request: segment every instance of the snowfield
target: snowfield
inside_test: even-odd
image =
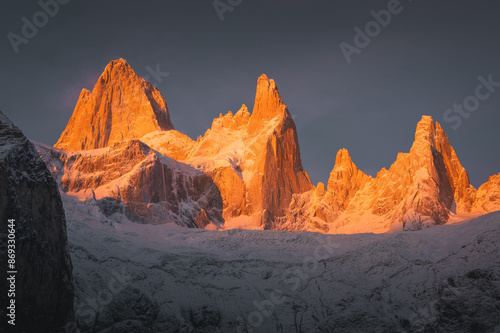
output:
[[[438,226],[414,232],[379,234],[330,235],[307,232],[264,231],[235,229],[223,231],[183,228],[176,225],[142,225],[128,221],[123,215],[116,214],[106,218],[91,200],[85,203],[62,193],[67,218],[69,242],[75,280],[77,327],[84,332],[500,332],[500,211],[458,224]]]

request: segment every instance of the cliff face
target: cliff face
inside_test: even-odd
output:
[[[479,187],[473,209],[474,211],[485,212],[492,212],[500,210],[500,173],[490,177],[488,182]]]
[[[171,221],[187,226],[206,225],[210,220],[216,225],[237,218],[245,218],[248,227],[257,228],[343,232],[383,232],[393,229],[413,230],[446,223],[450,217],[498,209],[496,178],[484,185],[479,193],[469,182],[468,174],[461,164],[443,129],[428,116],[423,116],[416,129],[415,140],[409,153],[400,153],[389,169],[382,169],[374,179],[358,169],[345,148],[339,151],[327,185],[321,184],[314,188],[302,166],[296,127],[274,81],[263,75],[258,78],[253,113],[244,105],[234,115],[231,111],[213,120],[211,128],[195,141],[173,129],[164,98],[147,81],[138,77],[122,58],[109,64],[92,92],[84,91],[67,126],[56,146],[62,150],[42,148],[51,158],[45,160],[58,178],[64,190],[82,198],[99,200],[108,197],[125,204],[130,214],[149,223],[162,223]]]
[[[233,116],[231,112],[214,120],[211,128],[196,145],[187,161],[193,165],[201,165],[203,170],[213,175],[224,199],[224,217],[229,218],[245,215],[253,218],[255,224],[269,228],[275,228],[274,221],[286,216],[293,194],[308,192],[312,187],[309,178],[302,166],[296,128],[288,109],[284,104],[274,81],[263,75],[258,79],[254,109],[251,115],[245,105]]]
[[[164,156],[138,140],[129,140],[114,144],[110,147],[91,151],[69,152],[40,145],[36,146],[42,158],[53,172],[53,176],[58,180],[62,190],[83,200],[96,200],[98,204],[105,199],[108,205],[113,202],[118,206],[110,211],[120,210],[119,203],[124,203],[126,207],[123,212],[131,219],[141,223],[174,223],[189,227],[205,227],[206,223],[201,226],[197,224],[201,216],[208,216],[209,220],[217,224],[221,223],[222,203],[219,190],[214,184],[210,177],[186,164],[174,160]]]
[[[296,231],[297,230],[307,230],[321,232],[326,232],[330,229],[331,225],[348,206],[350,202],[357,192],[365,186],[372,178],[357,168],[352,159],[349,153],[346,149],[342,149],[337,152],[334,167],[331,172],[326,189],[324,184],[320,182],[314,189],[299,195],[294,195],[288,210],[287,216],[282,222],[279,227],[280,229]]]
[[[275,219],[285,216],[287,210],[293,194],[306,192],[312,188],[310,180],[301,163],[296,127],[288,110],[282,101],[277,88],[273,80],[268,80],[265,75],[259,77],[254,109],[247,128],[247,134],[250,139],[248,145],[250,147],[248,159],[254,158],[254,166],[247,171],[252,173],[248,193],[249,201],[253,203],[252,208],[254,214],[259,212],[262,214],[263,222],[270,226]],[[265,136],[256,135],[265,123],[273,129]]]
[[[6,232],[8,220],[15,219],[16,248],[16,332],[56,332],[63,331],[64,326],[73,319],[73,298],[72,267],[68,251],[65,215],[57,185],[33,146],[17,127],[0,112],[0,222],[2,233]],[[0,255],[2,259],[2,291],[8,290],[5,275],[6,270],[7,246],[6,241],[2,241],[0,247]],[[3,291],[0,297],[2,306],[0,310],[2,320],[6,321],[7,293]]]
[[[357,167],[352,160],[349,153],[346,149],[342,149],[337,154],[334,168],[331,172],[328,182],[326,196],[323,201],[328,204],[336,215],[344,211],[354,196],[371,178],[361,171]]]
[[[476,193],[476,189],[470,185],[467,173],[460,163],[444,132],[439,124],[434,122],[431,117],[423,116],[416,129],[415,139],[409,154],[400,153],[388,171],[384,169],[380,171],[376,178],[368,182],[353,198],[342,215],[332,225],[332,229],[345,232],[386,231],[393,228],[398,229],[413,230],[432,225],[446,223],[451,213],[457,213],[470,212]]]
[[[72,151],[93,149],[106,147],[118,142],[129,139],[139,138],[150,132],[161,130],[166,131],[174,128],[170,120],[166,103],[160,92],[147,81],[137,75],[124,59],[117,59],[108,64],[95,86],[92,92],[85,89],[82,91],[72,116],[65,129],[55,146],[60,149]]]
[[[491,211],[500,209],[498,196],[496,192],[498,179],[494,177],[478,191],[470,185],[467,173],[460,163],[457,156],[441,126],[433,121],[431,117],[423,116],[416,129],[415,140],[409,153],[400,153],[388,171],[383,168],[373,180],[357,168],[345,149],[340,150],[337,155],[335,165],[330,175],[327,191],[320,182],[316,190],[294,197],[290,206],[288,215],[279,228],[289,230],[307,230],[337,233],[384,232],[391,230],[416,230],[426,227],[446,223],[452,215],[469,216],[480,211]]]
[[[108,196],[124,202],[136,214],[151,220],[151,205],[163,202],[161,207],[178,216],[174,220],[179,221],[183,213],[178,208],[179,204],[206,191],[215,194],[207,201],[223,203],[211,208],[205,205],[197,205],[217,224],[223,219],[212,209],[223,209],[223,218],[228,219],[244,215],[251,218],[256,226],[272,227],[274,220],[285,216],[293,194],[306,192],[312,188],[309,178],[302,167],[296,129],[291,116],[281,98],[275,82],[263,75],[258,79],[253,114],[244,106],[234,115],[230,112],[214,120],[211,129],[196,141],[174,130],[169,117],[165,102],[158,91],[143,79],[138,77],[122,58],[109,64],[95,86],[93,92],[83,91],[70,121],[55,147],[61,151],[46,152],[53,157],[45,161],[58,173],[65,173],[59,179],[65,190],[88,199],[92,191],[98,198]],[[155,189],[174,168],[168,168],[156,175],[154,167],[143,165],[145,156],[137,157],[136,150],[152,149],[158,161],[168,157],[181,162],[185,166],[177,174],[179,178],[204,179],[195,182],[193,190],[183,189],[185,181],[169,182],[164,189]],[[158,223],[168,217],[156,210],[153,214]],[[198,173],[194,178],[181,174],[188,169]],[[218,191],[206,190],[209,182],[216,185]],[[68,152],[68,151],[92,150],[89,154]],[[133,169],[137,177],[124,178]],[[136,138],[146,146],[138,149],[139,141],[126,141]],[[107,147],[111,149],[106,152],[94,150]],[[114,159],[109,154],[121,156]],[[181,225],[192,225],[184,221]]]

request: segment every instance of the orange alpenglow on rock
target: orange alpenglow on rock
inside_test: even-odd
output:
[[[459,220],[475,214],[500,209],[500,175],[494,176],[477,191],[470,183],[466,170],[462,166],[443,129],[429,116],[423,116],[416,129],[415,140],[409,153],[399,153],[396,160],[389,169],[382,169],[375,178],[369,177],[355,166],[347,150],[343,149],[338,152],[335,165],[330,175],[326,193],[319,186],[315,193],[309,192],[293,198],[287,219],[279,228],[290,230],[308,230],[337,233],[386,232],[390,230],[416,230],[434,225],[444,224],[452,217]]]
[[[474,205],[474,210],[478,210],[482,212],[492,212],[500,210],[500,173],[490,177],[488,182],[480,186],[477,192],[477,196]]]
[[[383,232],[393,229],[415,230],[434,225],[445,224],[448,220],[451,213],[470,213],[476,194],[476,189],[470,184],[467,173],[460,163],[457,156],[441,126],[429,116],[423,116],[416,129],[415,140],[409,153],[400,153],[389,170],[383,169],[376,178],[370,181],[359,191],[349,203],[347,208],[337,221],[333,223],[332,230],[351,233],[356,232]]]
[[[170,119],[166,103],[160,92],[147,81],[137,75],[124,59],[120,59],[109,62],[95,86],[92,92],[83,89],[72,116],[65,129],[55,146],[60,149],[76,151],[107,147],[115,143],[129,139],[140,138],[146,134],[156,131],[165,131],[174,129]]]
[[[281,98],[275,82],[262,75],[257,82],[254,110],[251,115],[245,105],[234,115],[230,112],[215,119],[211,128],[199,142],[188,160],[192,164],[205,164],[204,171],[210,173],[220,190],[224,203],[224,217],[228,219],[242,215],[251,216],[255,225],[271,227],[272,221],[285,216],[293,194],[309,191],[313,187],[307,174],[302,166],[296,128],[291,116]]]
[[[314,187],[302,165],[296,127],[292,117],[282,99],[275,81],[263,74],[258,80],[253,113],[244,105],[234,114],[230,111],[214,119],[211,128],[195,141],[174,129],[163,97],[150,83],[136,75],[124,59],[110,62],[92,91],[83,90],[74,112],[56,147],[65,150],[85,150],[104,148],[90,152],[67,152],[45,147],[39,148],[62,188],[83,199],[103,200],[107,197],[125,204],[130,213],[148,223],[174,222],[180,225],[217,228],[223,224],[228,228],[235,227],[290,230],[305,230],[336,233],[383,232],[394,230],[415,230],[500,209],[500,174],[492,177],[477,190],[470,184],[468,176],[442,127],[429,116],[423,116],[416,128],[415,139],[409,153],[399,153],[396,160],[388,170],[384,168],[373,178],[360,171],[345,148],[338,152],[326,189],[323,182]]]
[[[259,78],[257,84],[256,94],[254,107],[248,128],[248,133],[253,133],[258,130],[259,124],[262,121],[269,121],[281,113],[288,112],[286,106],[280,97],[278,89],[274,80],[269,78],[263,73]]]
[[[330,174],[327,187],[327,197],[326,199],[336,213],[342,212],[358,190],[361,188],[372,178],[357,168],[352,159],[347,149],[341,149],[337,154],[334,168],[333,169]]]
[[[252,171],[253,176],[250,181],[247,195],[254,214],[261,212],[261,224],[269,227],[274,224],[276,220],[286,215],[293,195],[309,191],[313,186],[301,162],[299,145],[296,127],[291,115],[282,100],[274,80],[269,80],[265,74],[258,79],[254,110],[249,121],[247,131],[247,136],[253,139],[248,144],[252,153],[246,158],[254,160]],[[270,135],[262,138],[259,134],[265,124],[272,124]]]

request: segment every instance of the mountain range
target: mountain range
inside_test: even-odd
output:
[[[371,177],[358,168],[345,148],[338,151],[328,183],[313,185],[301,163],[296,127],[274,81],[264,75],[259,78],[253,113],[244,104],[238,112],[218,116],[206,133],[195,141],[174,129],[165,100],[153,86],[136,74],[122,58],[108,65],[92,92],[84,90],[65,131],[54,147],[31,141],[0,111],[0,224],[5,230],[16,228],[16,326],[9,325],[9,332],[317,332],[488,332],[499,331],[500,265],[498,260],[500,212],[486,214],[500,209],[500,173],[475,190],[441,126],[426,115],[419,121],[410,153],[400,153],[392,166]],[[12,316],[10,293],[1,295],[2,315]],[[12,251],[5,242],[0,242],[0,253],[6,267]],[[10,272],[1,274],[5,291],[13,287]],[[272,232],[242,229],[264,229],[285,230]],[[417,232],[386,232],[424,229]]]
[[[264,75],[258,78],[255,101],[252,113],[245,104],[234,114],[230,111],[213,120],[211,128],[195,140],[177,131],[171,121],[167,104],[159,91],[146,80],[138,76],[124,59],[117,59],[108,64],[91,92],[83,88],[70,121],[54,147],[36,144],[39,153],[59,185],[60,190],[83,201],[107,216],[126,217],[135,222],[153,224],[174,223],[184,226],[219,230],[232,228],[317,231],[324,233],[349,233],[415,230],[479,216],[500,209],[500,174],[490,177],[489,181],[477,189],[470,184],[468,176],[442,127],[429,116],[423,116],[416,128],[415,139],[409,153],[400,153],[389,169],[383,169],[374,177],[368,176],[355,165],[346,148],[338,152],[327,185],[320,183],[314,186],[302,165],[296,126],[288,109],[281,97],[275,81]]]

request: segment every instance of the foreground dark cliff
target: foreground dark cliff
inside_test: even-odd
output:
[[[0,247],[2,292],[0,298],[1,302],[0,315],[2,319],[1,327],[6,327],[6,332],[64,332],[64,326],[73,319],[73,299],[72,266],[68,250],[65,215],[57,185],[32,144],[12,122],[0,112],[0,223],[2,240]],[[9,290],[7,283],[7,232],[9,219],[15,219],[16,251],[16,288],[15,292],[16,310],[15,326],[7,324],[6,307],[10,299],[5,291]]]

